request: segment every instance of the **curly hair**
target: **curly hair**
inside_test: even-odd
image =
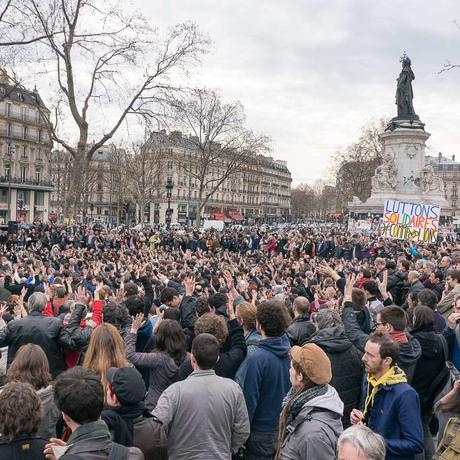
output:
[[[265,301],[260,304],[257,309],[256,319],[266,336],[271,337],[278,337],[283,335],[291,322],[287,308],[281,301]]]
[[[3,390],[0,394],[0,431],[4,437],[12,441],[17,438],[19,434],[23,434],[33,435],[38,431],[43,415],[43,413],[40,399],[34,388],[29,383],[19,382],[11,382],[4,386]]]
[[[220,316],[213,313],[206,313],[197,319],[195,326],[195,334],[196,336],[203,333],[208,333],[214,336],[218,340],[220,348],[223,346],[229,334],[227,325],[224,318]]]
[[[38,345],[29,343],[20,347],[10,367],[7,372],[7,382],[17,381],[26,382],[32,385],[37,390],[45,388],[51,383],[52,377],[50,373],[48,359],[42,348]]]

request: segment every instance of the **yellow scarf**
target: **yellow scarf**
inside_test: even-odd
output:
[[[372,376],[368,375],[367,378],[368,384],[367,393],[363,415],[363,420],[367,420],[368,413],[373,406],[375,397],[378,392],[382,386],[387,385],[395,385],[401,383],[407,383],[407,379],[404,371],[400,369],[397,365],[394,365],[381,377],[377,380]],[[371,386],[373,391],[369,392],[369,391]]]

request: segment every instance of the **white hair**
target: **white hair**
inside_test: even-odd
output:
[[[47,304],[47,298],[45,294],[41,292],[35,292],[30,296],[28,300],[29,310],[31,311],[35,311],[42,312],[46,306]]]
[[[386,452],[383,436],[375,433],[367,427],[363,425],[354,425],[345,430],[338,439],[338,448],[340,449],[341,446],[346,443],[354,447],[359,452],[365,454],[368,460],[385,460]]]

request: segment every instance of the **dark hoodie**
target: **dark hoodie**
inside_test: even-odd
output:
[[[408,341],[407,343],[400,343],[400,354],[398,362],[401,368],[406,374],[408,383],[412,384],[414,373],[417,363],[419,359],[422,354],[422,349],[419,342],[414,337],[407,333],[406,334]]]
[[[279,337],[270,337],[259,342],[259,348],[248,357],[248,368],[243,390],[248,411],[251,428],[251,432],[264,433],[277,432],[279,423],[279,417],[282,407],[282,403],[291,386],[289,377],[290,357],[290,343],[287,335]]]
[[[432,328],[420,328],[411,332],[414,338],[416,338],[421,347],[421,355],[417,362],[413,376],[412,385],[419,395],[422,410],[430,410],[432,401],[426,401],[427,391],[430,385],[437,376],[441,373],[445,366],[445,359],[441,339]]]
[[[335,326],[322,329],[316,332],[308,341],[317,345],[327,354],[331,362],[332,378],[330,385],[335,388],[344,404],[344,409],[342,421],[345,428],[350,426],[350,413],[352,409],[359,406],[361,389],[362,375],[362,368],[361,355],[345,334],[343,326]]]

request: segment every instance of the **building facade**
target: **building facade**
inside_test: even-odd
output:
[[[16,84],[12,83],[6,73],[0,73],[0,80],[0,222],[5,224],[8,220],[30,223],[37,219],[47,221],[49,217],[50,207],[50,194],[53,188],[50,178],[50,167],[52,143],[49,134],[46,121],[49,117],[49,112],[40,97],[36,89],[29,91]]]
[[[122,219],[127,196],[126,191],[122,185],[123,181],[122,175],[124,158],[123,151],[110,144],[99,148],[94,154],[89,166],[89,170],[86,175],[86,183],[82,185],[82,195],[76,217],[78,222],[95,221],[111,225],[119,225]],[[51,177],[55,188],[51,194],[50,207],[56,214],[59,221],[63,221],[66,216],[68,195],[70,187],[71,156],[67,151],[53,150],[52,155]]]
[[[435,172],[442,178],[444,185],[444,195],[450,206],[452,206],[452,217],[460,217],[460,203],[458,197],[458,191],[460,184],[460,163],[455,160],[455,155],[453,155],[449,158],[445,156],[440,152],[437,157],[426,157],[426,160],[432,165]]]
[[[215,219],[230,222],[264,222],[287,221],[290,217],[291,175],[286,162],[259,155],[240,172],[234,174],[224,180],[210,197],[204,208],[202,216],[206,219]],[[152,132],[144,147],[153,154],[160,150],[163,164],[164,184],[169,180],[173,183],[170,200],[171,222],[195,224],[199,193],[199,183],[193,175],[186,172],[187,168],[181,166],[188,157],[192,163],[196,148],[195,144],[178,132],[167,133],[163,130],[158,132]],[[153,224],[165,224],[168,205],[167,191],[163,189],[158,191],[144,213],[144,221]],[[222,176],[222,172],[216,167],[211,169],[209,177],[214,180]],[[205,188],[204,193],[208,194],[211,190],[210,186]],[[176,161],[177,158],[181,158],[180,162]]]

